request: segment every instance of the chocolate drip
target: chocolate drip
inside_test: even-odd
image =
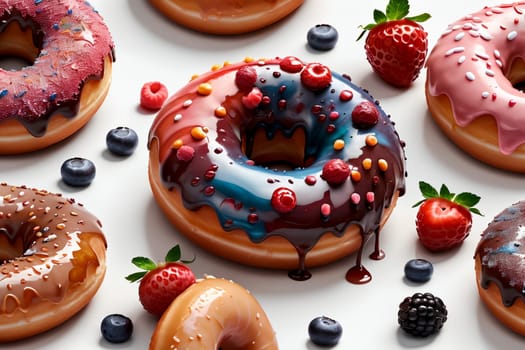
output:
[[[520,201],[507,208],[496,216],[483,233],[480,241],[477,247],[475,256],[478,256],[481,262],[481,279],[480,283],[483,288],[488,288],[489,283],[493,283],[499,288],[502,298],[503,305],[511,306],[518,297],[525,302],[525,212],[525,201]]]

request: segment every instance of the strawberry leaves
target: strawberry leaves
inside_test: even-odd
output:
[[[481,197],[475,194],[468,192],[464,192],[457,194],[451,192],[445,184],[443,184],[438,192],[433,186],[423,181],[419,181],[419,188],[424,198],[416,203],[412,206],[413,208],[419,206],[424,202],[429,199],[436,198],[440,198],[445,199],[460,205],[466,208],[471,212],[478,215],[483,216],[483,214],[475,207],[480,201]]]
[[[158,264],[149,258],[140,256],[138,257],[134,257],[131,262],[134,265],[143,271],[136,272],[129,275],[124,278],[129,281],[133,283],[138,281],[142,279],[148,272],[156,269],[161,264]],[[191,263],[195,260],[195,256],[190,260],[181,259],[181,249],[179,245],[176,245],[167,252],[163,264],[171,262],[179,262],[187,264]]]
[[[386,11],[384,12],[380,10],[375,9],[373,13],[374,23],[371,23],[364,26],[358,26],[363,29],[357,40],[359,41],[366,32],[372,29],[378,25],[390,21],[405,19],[420,23],[425,21],[429,19],[431,15],[427,13],[423,13],[415,16],[408,16],[410,7],[408,0],[390,0],[386,7]]]

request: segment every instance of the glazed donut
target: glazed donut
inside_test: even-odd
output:
[[[101,229],[100,222],[75,201],[46,191],[21,186],[17,187],[1,183],[0,188],[0,342],[13,341],[41,333],[62,323],[78,312],[90,301],[103,281],[106,269],[105,261],[106,241]]]
[[[304,0],[263,0],[259,1],[243,0],[150,0],[151,4],[162,13],[179,24],[192,29],[205,33],[225,35],[240,34],[254,31],[268,26],[284,18],[301,6]]]
[[[360,249],[357,271],[366,272],[360,263],[363,246],[373,234],[377,235],[374,258],[381,258],[382,254],[377,241],[380,229],[394,208],[398,196],[404,194],[405,166],[404,147],[390,119],[368,93],[354,85],[347,76],[339,75],[320,63],[305,64],[294,56],[263,60],[251,60],[219,67],[195,79],[168,99],[152,124],[149,137],[149,177],[154,197],[178,230],[201,246],[218,255],[247,265],[292,270],[290,277],[303,280],[311,276],[305,267],[324,264],[341,258]]]
[[[278,346],[274,331],[266,314],[257,300],[251,293],[237,283],[224,279],[208,277],[193,284],[175,299],[162,316],[157,325],[150,342],[149,350],[172,349],[184,349],[188,350],[215,349],[277,350]]]
[[[521,335],[525,335],[525,273],[523,259],[525,252],[525,237],[524,233],[525,221],[525,202],[521,201],[507,208],[495,217],[485,230],[476,249],[475,259],[476,281],[480,297],[491,313],[505,325]]]
[[[525,126],[521,117],[525,112],[525,97],[519,87],[525,78],[524,52],[525,48],[525,2],[516,2],[492,7],[486,7],[451,24],[437,42],[427,60],[426,97],[429,109],[434,119],[446,135],[467,153],[481,161],[498,168],[519,172],[525,172]]]
[[[41,149],[63,140],[78,130],[88,122],[103,102],[108,92],[112,76],[113,44],[109,31],[99,14],[85,1],[77,0],[40,1],[30,0],[0,0],[0,54],[6,57],[16,57],[27,61],[28,65],[16,70],[0,70],[0,154],[16,154]]]

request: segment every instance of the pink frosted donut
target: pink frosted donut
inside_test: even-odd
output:
[[[100,15],[86,1],[74,0],[0,0],[0,56],[19,58],[28,62],[27,66],[13,70],[0,69],[0,154],[13,154],[31,151],[46,147],[62,140],[71,135],[87,123],[102,103],[110,87],[113,57],[113,43],[109,32]]]
[[[451,24],[437,42],[428,58],[427,65],[426,97],[430,112],[437,123],[448,137],[470,155],[490,165],[512,171],[525,172],[525,124],[522,119],[525,114],[525,96],[519,89],[525,78],[525,1],[486,7]]]

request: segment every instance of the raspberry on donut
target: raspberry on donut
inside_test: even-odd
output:
[[[151,188],[160,206],[178,229],[198,244],[223,257],[249,265],[290,270],[290,278],[309,279],[308,267],[329,263],[360,249],[373,237],[378,240],[379,232],[395,205],[398,197],[404,193],[405,162],[404,147],[389,117],[369,94],[352,83],[347,77],[334,72],[321,63],[305,63],[294,56],[256,61],[248,59],[243,62],[225,65],[200,76],[171,96],[159,112],[150,130],[148,146],[150,151],[149,174]],[[367,274],[359,256],[349,280],[364,281],[357,273]],[[372,257],[380,259],[383,255],[377,242]],[[199,87],[205,83],[211,88],[206,95],[199,94]],[[182,148],[191,148],[191,156],[181,156]],[[195,129],[206,130],[199,138],[193,134]]]

